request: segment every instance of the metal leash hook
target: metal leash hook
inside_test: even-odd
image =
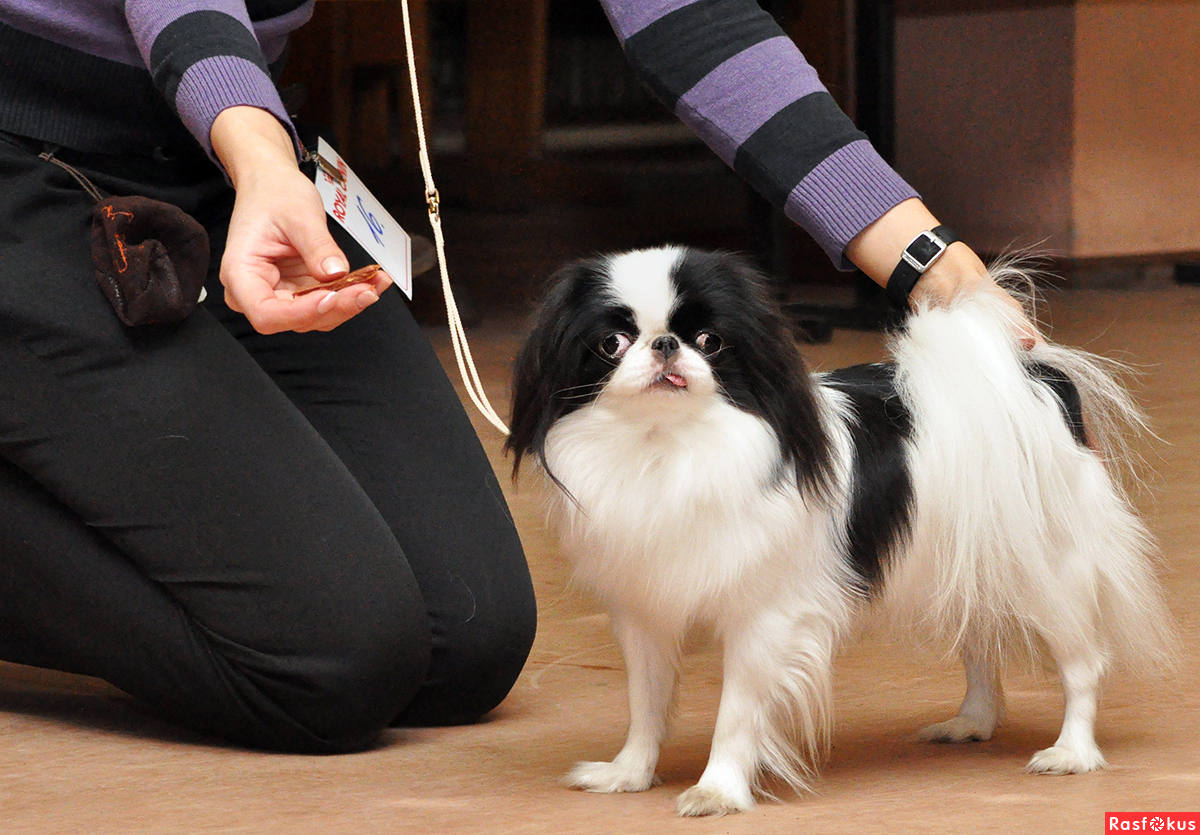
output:
[[[511,432],[490,403],[474,363],[450,284],[445,254],[440,212],[440,196],[433,179],[418,88],[408,0],[402,0],[401,6],[410,83],[419,145],[419,159],[425,186],[425,196],[435,245],[452,345],[462,381],[470,400],[483,417],[506,437]]]

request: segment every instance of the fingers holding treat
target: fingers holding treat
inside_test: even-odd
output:
[[[275,281],[263,281],[243,289],[244,302],[239,306],[258,332],[271,333],[288,330],[300,332],[332,330],[373,304],[392,282],[386,271],[376,267],[332,281],[294,289],[293,281],[312,281],[311,275],[292,277],[285,268]]]
[[[387,274],[381,272],[380,264],[373,264],[353,271],[340,278],[295,291],[293,294],[296,298],[320,290],[337,291],[356,284],[367,283],[375,284],[379,278],[388,278]],[[388,284],[385,284],[377,290],[385,289]]]

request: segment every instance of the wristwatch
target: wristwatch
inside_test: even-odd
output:
[[[931,230],[920,233],[911,241],[902,254],[901,259],[891,274],[886,286],[887,297],[894,306],[907,309],[909,296],[913,287],[922,275],[941,257],[949,246],[959,240],[952,230],[944,225],[940,225]]]

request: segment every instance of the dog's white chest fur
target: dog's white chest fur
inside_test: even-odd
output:
[[[791,472],[781,472],[775,439],[762,421],[723,402],[709,402],[700,413],[672,414],[674,403],[665,402],[661,420],[629,420],[627,415],[600,402],[567,416],[552,429],[547,442],[547,463],[575,499],[555,495],[553,513],[579,582],[610,604],[618,600],[670,621],[708,618],[714,605],[728,606],[758,592],[757,584],[747,584],[748,575],[775,579],[774,562],[782,573],[786,554],[795,555],[798,544],[810,538],[806,513]]]

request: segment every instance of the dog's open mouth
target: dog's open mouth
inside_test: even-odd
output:
[[[650,389],[677,390],[687,390],[687,380],[682,376],[673,372],[665,372],[657,376],[650,385]]]

